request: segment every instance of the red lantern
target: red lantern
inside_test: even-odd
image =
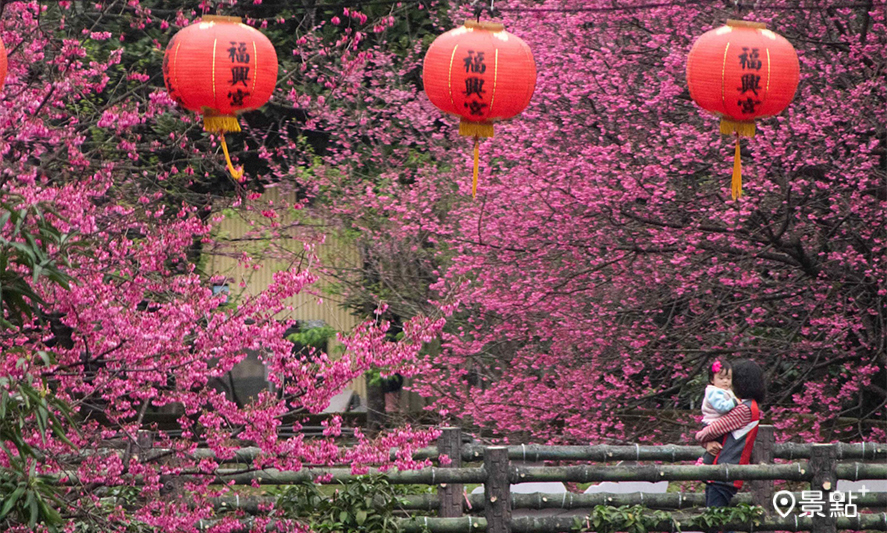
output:
[[[425,91],[432,103],[444,112],[461,117],[459,134],[475,137],[472,195],[476,194],[479,137],[493,137],[493,123],[514,117],[526,108],[534,92],[536,77],[536,69],[532,53],[524,41],[505,30],[502,24],[484,22],[466,21],[464,25],[444,33],[433,42],[426,54],[423,67],[423,79]]]
[[[278,69],[276,52],[270,41],[260,31],[241,23],[240,17],[204,16],[200,22],[184,28],[173,37],[166,49],[163,64],[164,81],[170,96],[185,108],[203,115],[205,131],[220,133],[222,144],[229,170],[237,180],[243,175],[242,169],[235,170],[230,160],[224,136],[225,132],[240,132],[240,126],[236,117],[239,113],[259,108],[268,101],[276,84]]]
[[[799,65],[796,51],[786,39],[767,29],[764,24],[746,21],[728,20],[727,25],[704,33],[694,44],[688,57],[687,78],[691,98],[700,106],[722,118],[720,129],[722,134],[736,134],[732,193],[734,200],[741,195],[741,179],[740,136],[752,137],[755,133],[754,119],[776,115],[785,109],[793,99],[799,80]]]

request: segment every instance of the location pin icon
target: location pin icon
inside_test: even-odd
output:
[[[775,494],[773,498],[773,506],[779,515],[784,518],[794,509],[796,502],[794,495],[790,491],[784,490]]]

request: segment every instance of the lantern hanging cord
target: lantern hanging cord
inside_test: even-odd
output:
[[[242,166],[237,168],[234,167],[230,157],[225,138],[225,131],[220,132],[221,143],[224,154],[226,161],[227,167],[231,175],[235,180],[239,182],[244,175],[244,171]]]
[[[490,0],[489,6],[484,5],[483,0],[473,0],[470,5],[477,22],[480,22],[480,18],[485,10],[491,18],[497,18],[501,16],[501,12],[494,7],[494,0]]]

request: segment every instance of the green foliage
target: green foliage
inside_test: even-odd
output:
[[[393,516],[401,505],[403,496],[410,491],[403,486],[391,485],[382,475],[359,476],[354,482],[344,483],[331,495],[324,494],[319,486],[313,483],[305,483],[289,487],[278,497],[277,506],[286,517],[304,521],[315,533],[392,533],[398,530]]]
[[[306,328],[305,330],[294,333],[288,336],[287,340],[305,347],[311,347],[320,351],[326,351],[329,340],[335,337],[336,331],[333,327],[325,326]]]
[[[70,234],[59,231],[46,216],[44,209],[36,205],[19,207],[17,198],[7,194],[0,204],[0,230],[4,230],[0,238],[0,329],[19,327],[37,314],[37,307],[44,303],[33,287],[43,278],[63,287],[68,288],[69,278],[61,268],[67,264],[65,252],[73,246]],[[56,252],[50,253],[53,248]]]
[[[33,530],[37,524],[43,524],[50,532],[55,532],[64,522],[56,507],[65,507],[55,480],[47,476],[37,475],[36,468],[43,457],[26,441],[26,437],[33,434],[34,424],[41,439],[45,443],[50,434],[68,445],[73,446],[66,434],[67,428],[72,427],[71,412],[66,403],[52,396],[44,383],[35,386],[32,376],[26,374],[23,379],[0,378],[0,449],[6,454],[10,467],[0,469],[0,523],[27,524]],[[52,362],[49,353],[39,352],[46,366]],[[10,449],[9,444],[14,447],[15,453]]]
[[[52,533],[65,523],[57,508],[65,507],[54,479],[37,474],[37,467],[43,460],[43,455],[36,450],[29,441],[36,433],[44,444],[52,437],[73,447],[66,433],[74,426],[69,405],[51,394],[49,386],[30,372],[35,368],[48,367],[55,363],[52,353],[44,350],[30,351],[21,346],[6,350],[8,354],[20,353],[16,368],[22,371],[21,377],[0,376],[0,451],[6,455],[9,466],[0,469],[0,524],[26,524],[33,530],[39,524]],[[36,289],[39,284],[47,283],[69,288],[70,278],[62,268],[69,265],[67,253],[80,245],[72,239],[72,234],[61,232],[52,222],[58,215],[39,205],[22,205],[21,198],[7,193],[0,203],[0,330],[24,328],[36,317],[43,317],[41,308],[45,303]]]
[[[45,476],[37,475],[35,470],[36,462],[32,461],[26,473],[20,469],[21,461],[16,461],[10,469],[0,468],[0,499],[3,503],[0,509],[0,523],[28,524],[30,529],[34,530],[37,524],[43,524],[48,531],[55,533],[64,522],[60,514],[54,507],[65,505],[58,495],[54,480]]]
[[[613,507],[604,505],[594,506],[593,512],[583,521],[579,516],[574,519],[573,531],[577,531],[583,533],[591,531],[602,533],[624,532],[629,533],[645,533],[661,522],[672,520],[670,513],[663,511],[651,511],[641,505]]]
[[[5,377],[0,377],[0,448],[7,456],[12,464],[21,463],[23,458],[37,458],[38,454],[33,449],[25,440],[25,435],[29,434],[32,420],[35,424],[44,443],[50,433],[65,444],[72,445],[66,434],[67,426],[62,424],[62,419],[69,423],[71,412],[66,403],[50,395],[45,383],[38,388],[34,386],[32,375],[26,375],[23,379],[15,380]],[[17,453],[13,454],[6,444],[11,442]],[[49,360],[49,354],[41,352],[42,356]]]
[[[395,376],[384,377],[380,369],[376,368],[369,370],[364,374],[367,384],[372,387],[381,387],[384,389],[390,389],[396,386],[402,385],[403,381],[403,378],[399,378]]]
[[[756,526],[760,525],[760,519],[765,514],[761,507],[744,504],[737,504],[736,506],[715,508],[706,508],[704,512],[693,519],[691,527],[695,529],[706,529],[719,527],[731,523],[752,523]]]
[[[684,528],[695,530],[705,530],[716,529],[726,525],[739,523],[759,525],[763,512],[762,508],[745,504],[739,504],[735,506],[718,508],[707,508],[701,513],[682,523],[669,512],[661,510],[652,510],[640,505],[615,507],[603,505],[595,506],[591,514],[586,517],[575,517],[572,530],[581,533],[593,532],[598,533],[613,533],[617,532],[634,533],[646,533],[660,524],[669,523],[674,531],[680,532]]]

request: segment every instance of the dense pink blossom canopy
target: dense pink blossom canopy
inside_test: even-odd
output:
[[[411,376],[413,389],[429,397],[434,422],[478,425],[495,438],[586,443],[675,439],[673,428],[695,429],[693,402],[703,393],[705,368],[717,357],[750,357],[763,364],[772,387],[767,413],[786,437],[815,441],[866,438],[883,442],[887,383],[887,150],[887,85],[884,81],[885,15],[882,5],[798,9],[794,2],[772,0],[740,15],[766,23],[795,45],[801,72],[797,96],[784,113],[758,123],[758,135],[743,145],[745,196],[731,201],[728,180],[733,144],[718,136],[715,118],[691,102],[684,74],[693,39],[738,14],[713,4],[679,2],[614,9],[611,2],[506,0],[495,3],[507,28],[530,46],[538,68],[537,89],[526,111],[481,144],[481,184],[476,201],[470,197],[471,149],[421,91],[421,60],[431,39],[471,14],[458,7],[412,4],[279,14],[260,2],[230,2],[180,11],[132,0],[110,12],[104,4],[5,2],[0,31],[9,53],[9,75],[0,100],[0,170],[3,192],[22,206],[40,207],[52,225],[85,250],[48,250],[55,259],[69,258],[70,290],[38,278],[45,317],[3,332],[0,375],[43,378],[44,392],[69,402],[85,420],[69,435],[79,449],[99,450],[111,439],[127,443],[125,453],[98,454],[70,466],[68,445],[33,434],[30,440],[50,457],[39,469],[80,479],[69,494],[86,512],[101,503],[89,484],[132,485],[142,475],[147,506],[114,519],[138,520],[167,531],[196,531],[196,520],[213,514],[208,498],[228,488],[208,486],[218,462],[189,457],[198,444],[208,446],[222,459],[247,440],[263,450],[253,466],[298,469],[305,463],[347,462],[357,469],[399,445],[399,466],[414,467],[408,450],[430,443],[436,432],[401,428],[376,441],[361,436],[347,453],[332,442],[341,422],[330,422],[326,439],[280,438],[277,431],[292,413],[316,412],[351,380],[372,368]],[[219,145],[170,99],[157,73],[168,36],[213,6],[245,16],[244,22],[269,33],[296,23],[299,30],[276,44],[281,67],[278,85],[267,107],[246,116],[235,157],[247,167],[247,181],[232,184],[217,159],[202,156]],[[334,260],[320,268],[315,245],[334,232],[357,241],[361,252],[358,281],[340,285],[372,318],[342,338],[344,356],[296,356],[283,336],[289,296],[311,289],[321,268],[342,274]],[[247,213],[265,252],[237,256],[252,269],[282,259],[293,267],[277,273],[269,289],[229,306],[213,294],[199,256],[225,247],[211,223],[233,213]],[[267,393],[242,406],[213,386],[250,351],[259,354],[280,394]],[[177,450],[171,464],[143,462],[134,446],[145,412],[180,407],[181,438],[160,431],[157,444]],[[197,474],[193,502],[166,498],[166,474]],[[295,202],[271,205],[258,194],[270,184],[298,195]],[[231,529],[237,517],[227,516],[214,531]]]
[[[734,139],[719,136],[716,119],[690,101],[685,75],[688,53],[696,37],[738,15],[715,5],[685,4],[618,9],[592,3],[551,1],[540,4],[515,0],[495,3],[507,28],[530,44],[539,69],[538,86],[528,109],[481,145],[481,185],[476,202],[469,195],[470,147],[455,137],[453,121],[441,121],[420,93],[388,82],[353,92],[368,105],[359,119],[327,103],[324,118],[337,143],[329,167],[355,169],[347,182],[337,173],[323,182],[353,187],[337,205],[348,227],[363,231],[384,280],[437,279],[431,290],[400,304],[401,315],[432,302],[456,311],[445,330],[442,349],[431,351],[415,376],[414,389],[436,400],[432,409],[447,421],[469,420],[504,435],[582,442],[639,437],[657,440],[659,427],[673,436],[676,421],[694,426],[693,415],[661,411],[698,405],[705,383],[704,370],[715,357],[749,357],[763,363],[772,389],[767,414],[788,435],[815,440],[885,437],[883,424],[887,394],[887,289],[885,208],[887,87],[881,74],[887,35],[883,9],[872,7],[803,8],[774,0],[740,15],[764,23],[794,44],[800,61],[800,84],[793,103],[779,116],[759,121],[757,137],[743,143],[745,196],[731,201],[729,187]],[[385,188],[361,176],[369,166],[383,174]],[[371,151],[351,144],[355,132],[377,143]]]

